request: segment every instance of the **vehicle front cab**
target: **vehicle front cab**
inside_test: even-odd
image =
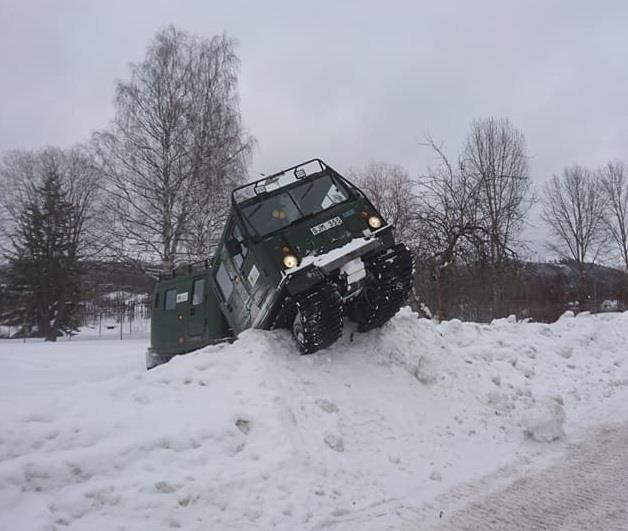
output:
[[[275,319],[283,299],[306,291],[326,278],[331,278],[341,289],[343,297],[349,297],[358,292],[365,274],[362,260],[364,256],[390,246],[394,243],[392,228],[386,224],[372,204],[358,188],[320,160],[316,159],[235,189],[232,195],[232,212],[219,249],[213,279],[222,297],[223,310],[235,333],[249,327],[269,328]]]

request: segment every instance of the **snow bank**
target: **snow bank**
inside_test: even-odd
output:
[[[405,310],[380,330],[361,335],[349,328],[336,346],[311,356],[299,356],[287,332],[246,331],[234,344],[208,348],[147,372],[143,370],[144,341],[84,340],[52,344],[0,341],[0,530],[100,529],[378,529],[399,527],[401,512],[413,510],[455,485],[502,469],[556,445],[539,445],[536,441],[554,440],[592,423],[624,418],[628,383],[625,354],[628,348],[628,314],[566,316],[551,325],[499,320],[487,325],[452,321],[437,324]]]

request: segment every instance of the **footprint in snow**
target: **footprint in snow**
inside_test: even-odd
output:
[[[339,412],[339,410],[338,406],[334,403],[326,399],[318,399],[315,403],[324,411],[328,413],[335,413]]]
[[[151,401],[149,397],[145,394],[135,394],[133,397],[135,402],[141,405],[146,405],[150,403]]]
[[[325,435],[323,440],[328,447],[337,452],[344,452],[344,444],[343,440],[340,436],[333,434],[329,433]]]
[[[174,492],[179,489],[179,486],[171,484],[171,483],[164,481],[160,481],[156,483],[155,483],[154,487],[157,492],[164,493],[166,494]]]
[[[250,432],[251,428],[251,422],[248,420],[240,418],[239,418],[235,421],[235,425],[242,433],[247,434]]]

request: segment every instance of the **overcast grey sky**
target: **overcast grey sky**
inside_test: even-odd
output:
[[[90,132],[106,125],[113,113],[112,100],[115,80],[128,76],[128,62],[140,60],[155,31],[169,23],[207,37],[224,31],[239,40],[241,110],[245,126],[259,141],[251,172],[268,172],[318,155],[342,171],[375,159],[402,164],[415,174],[423,170],[431,158],[418,144],[428,132],[455,155],[472,118],[494,115],[507,116],[526,134],[534,179],[538,182],[569,164],[599,165],[610,158],[628,159],[628,1],[409,1],[349,2],[322,0],[314,2],[175,1],[151,0],[93,2],[85,0],[29,1],[0,0],[0,151],[51,144],[65,146],[88,139]]]

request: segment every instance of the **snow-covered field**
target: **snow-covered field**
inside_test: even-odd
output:
[[[500,320],[484,325],[451,321],[439,325],[404,310],[382,329],[363,335],[348,331],[335,347],[311,356],[299,356],[287,332],[248,331],[234,344],[208,348],[146,372],[143,357],[148,340],[77,340],[55,343],[1,341],[0,349],[0,530],[156,530],[177,528],[199,530],[265,529],[419,529],[429,526],[471,492],[488,491],[534,469],[545,468],[596,427],[628,420],[628,314],[566,315],[551,325]]]

